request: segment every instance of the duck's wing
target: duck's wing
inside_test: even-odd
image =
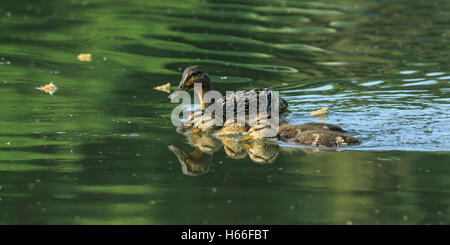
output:
[[[245,112],[246,116],[250,111],[255,111],[259,113],[259,103],[260,101],[256,98],[264,98],[263,102],[267,108],[267,112],[270,112],[272,105],[272,98],[278,99],[279,105],[279,114],[286,112],[288,107],[288,103],[283,99],[271,88],[258,88],[250,90],[246,91],[238,91],[231,94],[223,97],[216,102],[224,107],[224,120],[225,118],[227,107],[230,111],[232,107],[233,109],[234,115],[237,115],[238,108],[238,104],[241,102],[245,103]],[[250,103],[250,101],[254,100],[256,99],[255,103]]]

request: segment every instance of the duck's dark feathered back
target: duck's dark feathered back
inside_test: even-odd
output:
[[[234,116],[236,116],[238,111],[238,107],[240,103],[245,103],[245,115],[249,115],[249,112],[253,112],[260,113],[259,109],[260,105],[258,98],[263,98],[263,102],[267,109],[267,113],[270,114],[272,106],[272,97],[276,95],[278,100],[279,106],[279,115],[287,111],[288,105],[287,101],[278,96],[272,88],[259,88],[246,91],[237,91],[230,95],[222,97],[217,103],[223,106],[224,116],[224,120],[226,115],[226,111],[232,109],[229,107],[233,107]],[[250,101],[256,99],[255,103],[250,103]]]

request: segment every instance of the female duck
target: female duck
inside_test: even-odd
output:
[[[168,98],[172,100],[176,98],[180,95],[179,91],[187,91],[193,88],[195,83],[201,84],[201,90],[194,90],[200,99],[201,110],[198,110],[191,114],[190,120],[191,124],[200,125],[197,127],[205,131],[212,128],[203,126],[209,124],[207,123],[215,118],[202,118],[202,112],[210,103],[204,102],[204,95],[213,88],[210,78],[207,72],[198,65],[194,65],[186,68],[183,73],[182,78],[178,87],[174,92],[170,94]],[[255,89],[247,91],[238,91],[230,95],[223,97],[215,102],[223,107],[223,122],[226,122],[226,109],[231,110],[231,105],[233,106],[234,118],[236,118],[238,113],[238,107],[239,101],[244,102],[244,111],[245,115],[249,115],[249,112],[254,110],[258,111],[257,105],[248,102],[256,98],[264,98],[266,109],[269,114],[271,110],[271,103],[277,99],[278,99],[279,103],[278,113],[281,114],[287,111],[288,103],[283,99],[278,97],[277,93],[274,93],[273,88],[264,88],[260,89]],[[196,120],[203,120],[200,122],[195,124]],[[233,119],[231,124],[236,123]],[[231,123],[229,119],[227,123]]]

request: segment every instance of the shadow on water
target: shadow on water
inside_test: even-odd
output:
[[[0,102],[0,224],[449,224],[449,153],[450,145],[448,36],[449,1],[272,1],[207,1],[187,0],[145,1],[129,0],[112,3],[106,0],[72,1],[1,1],[0,6]],[[310,116],[310,112],[329,106],[326,122],[340,125],[362,140],[361,146],[332,151],[317,151],[269,143],[238,144],[232,139],[187,138],[176,133],[169,116],[175,106],[167,101],[167,95],[152,88],[165,83],[177,84],[184,67],[197,63],[207,68],[217,91],[244,90],[259,87],[281,86],[280,93],[290,104],[290,112],[285,119],[294,124],[321,120]],[[52,81],[59,87],[53,97],[34,89]],[[92,53],[92,62],[80,62],[76,58],[79,53]],[[198,175],[194,179],[182,172]],[[184,165],[178,163],[180,156]]]

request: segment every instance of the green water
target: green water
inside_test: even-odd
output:
[[[353,0],[321,1],[232,0],[228,1],[172,0],[123,0],[119,1],[99,0],[17,1],[1,0],[0,9],[0,224],[450,224],[450,74],[449,49],[450,1],[357,1]],[[198,177],[185,174],[180,163],[168,146],[173,145],[191,153],[198,144],[177,133],[169,118],[175,104],[170,104],[166,93],[152,89],[167,82],[178,84],[183,68],[198,63],[207,69],[217,90],[223,91],[282,85],[281,94],[289,103],[290,113],[284,118],[293,123],[320,121],[337,124],[361,139],[363,145],[326,151],[295,146],[270,144],[270,161],[257,163],[244,151],[240,157],[230,156],[219,141],[207,138],[216,148],[205,155]],[[51,82],[59,87],[53,97],[35,88]],[[308,113],[323,107],[330,107],[327,118],[313,117]],[[77,61],[79,53],[92,53],[92,62]]]

